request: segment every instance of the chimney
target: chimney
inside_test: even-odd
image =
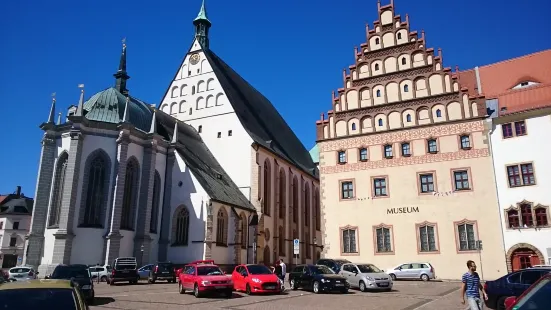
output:
[[[16,189],[16,194],[18,198],[21,196],[21,186],[17,186]]]

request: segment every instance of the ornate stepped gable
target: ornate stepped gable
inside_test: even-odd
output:
[[[419,38],[417,31],[410,31],[408,14],[403,22],[400,15],[395,15],[393,1],[383,7],[378,1],[378,10],[379,20],[375,21],[373,30],[366,25],[367,42],[354,49],[355,63],[343,71],[343,87],[332,94],[332,110],[328,111],[328,120],[322,112],[321,119],[316,122],[317,141],[359,134],[366,134],[452,121],[480,119],[486,116],[485,101],[483,95],[470,95],[466,86],[462,88],[457,66],[455,73],[443,66],[442,50],[439,48],[436,56],[433,49],[427,47],[424,30]]]

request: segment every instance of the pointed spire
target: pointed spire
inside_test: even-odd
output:
[[[156,113],[154,110],[152,117],[151,126],[150,124],[150,129],[149,133],[152,134],[156,133],[157,132],[156,119]]]
[[[130,75],[129,77],[126,70],[127,65],[126,38],[123,38],[122,43],[122,50],[120,58],[118,70],[114,75],[115,79],[116,77],[116,82],[115,87],[118,91],[124,95],[128,95],[128,91],[126,86],[127,84],[127,80],[130,79]]]
[[[61,125],[62,113],[63,112],[59,112],[58,114],[57,125]]]
[[[129,113],[130,115],[129,106],[129,96],[127,96],[126,99],[125,107],[124,112],[123,119],[122,121],[126,123],[127,122],[129,122]]]
[[[174,131],[171,142],[172,143],[174,144],[178,142],[178,121],[176,121],[174,127]]]
[[[84,110],[84,84],[79,84],[78,86],[81,90],[81,92],[79,102],[77,106],[77,109],[75,113],[75,116],[83,116]]]
[[[194,20],[194,22],[201,20],[206,21],[210,23],[210,21],[208,20],[206,7],[205,2],[205,0],[203,0],[201,5],[200,10],[197,16]]]
[[[205,0],[203,0],[200,10],[197,16],[194,20],[193,23],[195,27],[195,37],[199,42],[203,48],[208,49],[209,47],[209,30],[212,24],[208,18],[206,9]]]
[[[53,124],[54,124],[55,112],[56,95],[55,91],[52,95],[52,102],[50,111],[48,121],[48,123]]]

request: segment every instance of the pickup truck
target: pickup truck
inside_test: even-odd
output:
[[[139,275],[137,271],[137,263],[136,258],[132,257],[122,257],[114,260],[112,267],[111,274],[108,280],[109,284],[113,285],[117,282],[125,282],[127,281],[131,284],[137,284],[139,279]]]

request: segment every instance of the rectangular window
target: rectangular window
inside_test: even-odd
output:
[[[402,155],[402,156],[407,157],[407,156],[411,156],[410,143],[402,143],[401,147]]]
[[[474,225],[469,223],[464,223],[466,224],[461,224],[457,226],[459,245],[459,251],[471,251],[476,250],[476,239],[475,234]]]
[[[373,181],[373,196],[378,197],[383,197],[388,196],[387,187],[387,179],[385,178],[374,178]]]
[[[435,192],[434,176],[433,173],[425,173],[423,174],[419,174],[420,190],[421,193],[430,193]]]
[[[432,154],[434,154],[438,152],[437,143],[438,142],[434,139],[429,139],[427,142],[427,151]]]
[[[232,136],[232,130],[229,130],[228,132],[228,136]]]
[[[387,227],[381,227],[375,229],[376,241],[376,252],[379,253],[388,253],[392,252],[391,233],[391,229]]]
[[[520,120],[522,121],[518,121],[510,123],[502,124],[502,130],[503,138],[509,138],[514,137],[523,136],[527,134],[526,125],[525,120]]]
[[[344,151],[339,151],[338,154],[338,162],[339,164],[343,164],[346,163],[346,152]]]
[[[359,152],[360,160],[361,161],[367,161],[368,159],[368,152],[367,148],[361,148]]]
[[[357,244],[356,229],[345,229],[340,231],[342,231],[342,245],[343,243],[342,253],[358,253],[357,248]]]
[[[506,124],[502,124],[502,132],[503,138],[509,138],[513,137],[512,124],[510,123]]]
[[[436,230],[434,226],[428,225],[424,225],[426,226],[420,226],[419,229],[419,234],[420,252],[433,252],[437,251],[436,242],[435,230]]]
[[[341,182],[341,199],[350,199],[354,198],[354,194],[353,183],[352,181],[343,181],[345,182]]]
[[[15,247],[17,242],[17,238],[15,237],[11,237],[10,240],[9,246],[11,247]]]
[[[453,172],[454,180],[454,190],[458,191],[465,190],[469,190],[471,189],[469,179],[469,175],[468,170],[459,170]]]
[[[517,121],[519,122],[514,122],[515,130],[515,135],[518,136],[526,135],[526,130],[525,121]]]
[[[532,163],[526,163],[524,164],[519,164],[511,165],[507,166],[507,173],[509,185],[511,187],[527,186],[536,184],[534,171]]]
[[[392,158],[393,156],[393,154],[392,145],[385,145],[384,148],[384,154],[385,158]]]
[[[13,222],[13,228],[14,230],[18,230],[19,228],[19,224],[21,223],[17,222]]]
[[[217,134],[217,138],[221,138],[221,132],[218,132]]]
[[[467,150],[471,149],[470,136],[466,135],[462,135],[461,137],[460,135],[460,145],[461,149],[466,150]]]

